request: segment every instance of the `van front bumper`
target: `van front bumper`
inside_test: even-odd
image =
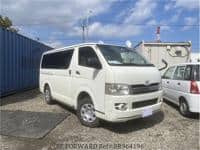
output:
[[[105,115],[104,119],[108,121],[115,122],[122,122],[134,119],[143,117],[144,113],[144,111],[149,110],[151,110],[153,115],[156,112],[160,111],[162,103],[162,91],[158,91],[156,92],[144,94],[132,95],[122,96],[118,96],[106,95],[105,98],[105,106],[106,106],[105,110]],[[153,99],[157,99],[156,103],[146,106],[142,106],[135,108],[133,108],[133,104],[136,102],[141,102],[141,101],[145,102]],[[116,103],[126,103],[127,105],[127,109],[125,110],[117,110],[115,106]]]

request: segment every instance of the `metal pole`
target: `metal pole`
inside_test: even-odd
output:
[[[85,26],[83,24],[82,29],[83,34],[82,41],[85,42]]]
[[[81,24],[82,30],[82,42],[85,42],[85,30],[84,17],[82,20],[82,26]]]
[[[89,11],[86,18],[86,39],[88,42],[89,38],[89,21],[90,15],[92,12],[90,9]]]
[[[88,22],[89,16],[87,14],[86,21],[86,41],[88,41],[88,31],[89,30],[88,27],[89,29],[88,24],[89,20]]]

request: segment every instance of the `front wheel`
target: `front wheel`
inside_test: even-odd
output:
[[[86,126],[91,127],[95,127],[99,126],[99,118],[97,118],[95,114],[95,110],[94,105],[89,97],[86,97],[84,98],[79,101],[77,112],[77,115],[81,123]]]

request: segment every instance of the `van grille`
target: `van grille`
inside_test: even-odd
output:
[[[159,90],[159,83],[153,83],[155,84],[145,85],[141,84],[135,85],[131,85],[131,94],[140,94],[143,93],[141,94],[145,93],[154,92]]]
[[[143,107],[152,105],[156,104],[158,99],[157,98],[155,99],[147,100],[143,101],[135,102],[132,103],[132,107],[133,109]]]

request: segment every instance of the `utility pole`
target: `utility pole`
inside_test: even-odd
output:
[[[81,23],[82,33],[82,41],[84,44],[85,40],[85,28],[84,19],[82,19],[82,25]]]
[[[160,26],[158,26],[156,32],[156,37],[157,35],[156,42],[161,42],[160,37]]]
[[[89,20],[90,16],[92,13],[92,11],[90,9],[88,13],[87,12],[86,23],[86,32],[87,42],[89,39]]]
[[[90,10],[85,17],[82,18],[81,29],[82,27],[82,42],[84,42],[88,41],[89,37],[88,39],[89,35],[89,22],[90,14],[93,12]]]

